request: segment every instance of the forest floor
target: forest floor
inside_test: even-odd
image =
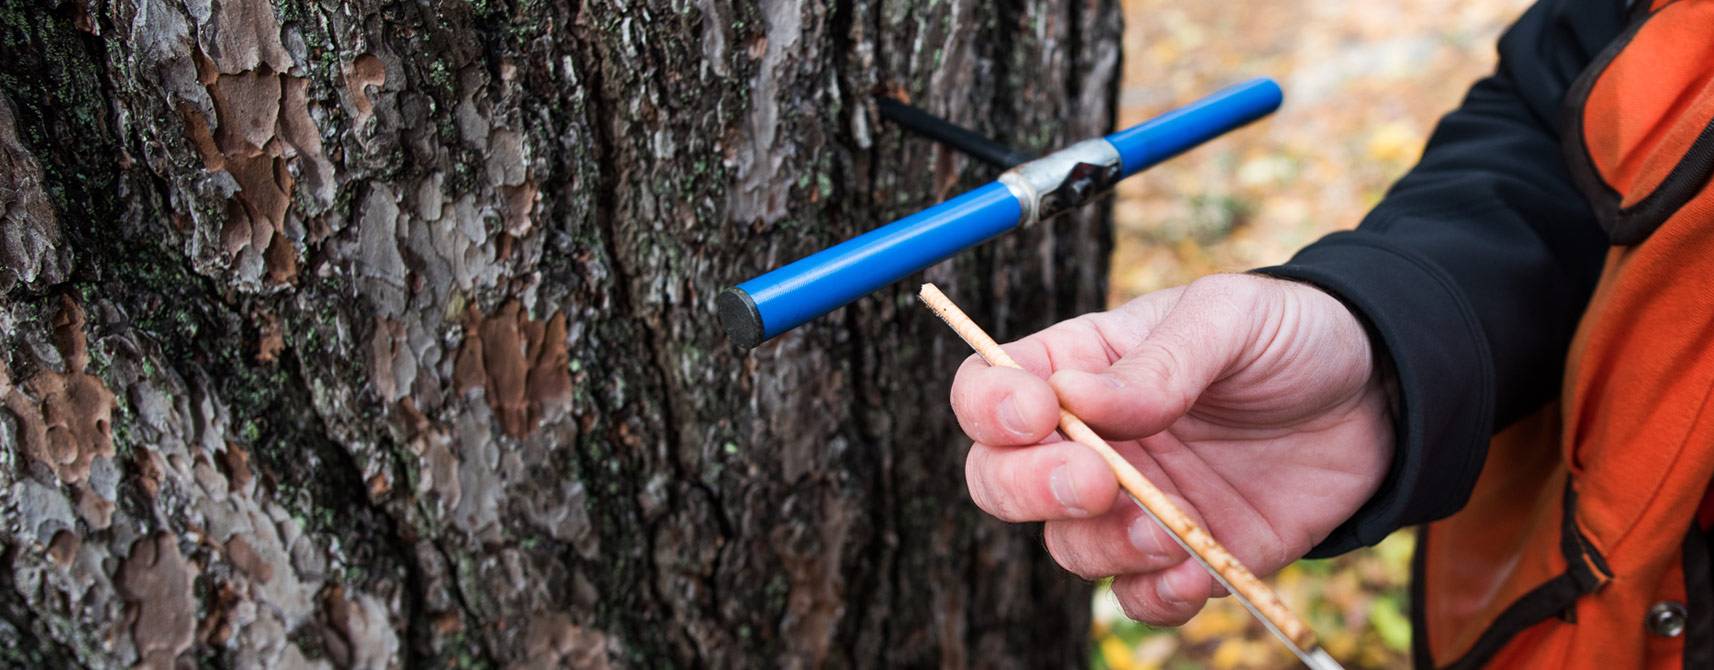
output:
[[[1498,34],[1529,4],[1527,0],[1242,0],[1214,3],[1174,0],[1124,0],[1127,25],[1119,126],[1136,123],[1222,86],[1254,76],[1274,76],[1283,85],[1287,102],[1277,115],[1126,182],[1119,188],[1110,301],[1115,304],[1213,272],[1240,271],[1286,261],[1295,250],[1331,231],[1350,228],[1415,161],[1437,118],[1457,104],[1470,84],[1492,69]],[[1298,562],[1271,580],[1295,609],[1307,617],[1332,653],[1349,667],[1408,667],[1409,631],[1406,583],[1414,536],[1406,530],[1373,547],[1331,560]],[[1234,602],[1222,598],[1181,629],[1155,629],[1128,621],[1104,588],[1096,595],[1092,666],[1114,670],[1291,667],[1293,658]]]

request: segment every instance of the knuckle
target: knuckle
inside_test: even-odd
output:
[[[1034,374],[1042,374],[1040,361],[1049,359],[1045,353],[1047,346],[1043,340],[1048,331],[1041,331],[1018,340],[1002,344],[1001,349],[1011,357],[1027,372]]]
[[[1133,366],[1140,372],[1160,380],[1171,380],[1178,376],[1183,368],[1181,357],[1173,348],[1156,341],[1145,341],[1139,345],[1139,356],[1134,357]]]
[[[967,460],[966,475],[973,499],[983,511],[1003,521],[1017,523],[1031,520],[1026,505],[1022,504],[1019,494],[1026,489],[1019,488],[1020,478],[1026,468],[1015,467],[1017,463],[1009,463],[994,447],[979,445]]]
[[[1079,340],[1095,338],[1100,338],[1100,330],[1093,317],[1093,313],[1087,313],[1059,323],[1052,328],[1062,335],[1069,338]]]
[[[997,497],[1002,500],[1001,504],[1010,515],[1007,520],[1016,521],[1025,521],[1027,516],[1021,509],[1020,502],[1028,500],[1033,491],[1035,483],[1034,478],[1038,476],[1036,468],[1026,467],[1011,467],[997,480],[1004,483],[997,487]],[[1022,458],[1022,451],[1017,456]]]
[[[1157,390],[1167,394],[1174,407],[1187,409],[1196,399],[1185,387],[1184,380],[1186,367],[1181,354],[1172,347],[1153,341],[1146,341],[1139,344],[1138,350],[1128,359],[1133,377],[1155,385]]]

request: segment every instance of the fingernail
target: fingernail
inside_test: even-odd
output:
[[[1172,585],[1169,577],[1163,574],[1160,579],[1155,581],[1157,595],[1164,603],[1179,603],[1183,602],[1183,598],[1179,596]]]
[[[1069,464],[1061,464],[1050,473],[1050,488],[1055,499],[1070,515],[1080,517],[1089,515],[1087,511],[1078,505],[1075,493],[1075,486],[1072,479],[1071,468]]]
[[[1016,434],[1026,434],[1026,427],[1013,396],[1008,396],[999,403],[997,410],[999,421],[1006,430]]]
[[[1139,515],[1129,525],[1127,531],[1128,541],[1141,553],[1151,556],[1160,555],[1164,553],[1155,541],[1154,530],[1154,522],[1145,515]]]

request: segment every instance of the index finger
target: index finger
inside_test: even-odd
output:
[[[1109,351],[1096,324],[1090,315],[1061,322],[1025,338],[1001,346],[1024,370],[991,367],[977,355],[970,356],[961,367],[953,383],[951,401],[961,427],[973,441],[996,446],[1022,446],[1036,444],[1053,432],[1058,423],[1060,403],[1052,387],[1042,381],[1057,368],[1100,369],[1110,363]]]
[[[1051,434],[1058,425],[1059,403],[1054,391],[1045,380],[1027,371],[1009,368],[965,366],[954,383],[951,395],[951,403],[961,427],[973,442],[1006,447],[1037,444]]]

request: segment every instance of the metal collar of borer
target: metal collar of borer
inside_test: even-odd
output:
[[[1097,138],[1082,141],[1048,155],[1019,165],[1002,174],[998,179],[1020,203],[1022,211],[1021,225],[1027,226],[1050,218],[1088,202],[1111,188],[1121,177],[1121,157],[1114,145],[1106,139]]]

